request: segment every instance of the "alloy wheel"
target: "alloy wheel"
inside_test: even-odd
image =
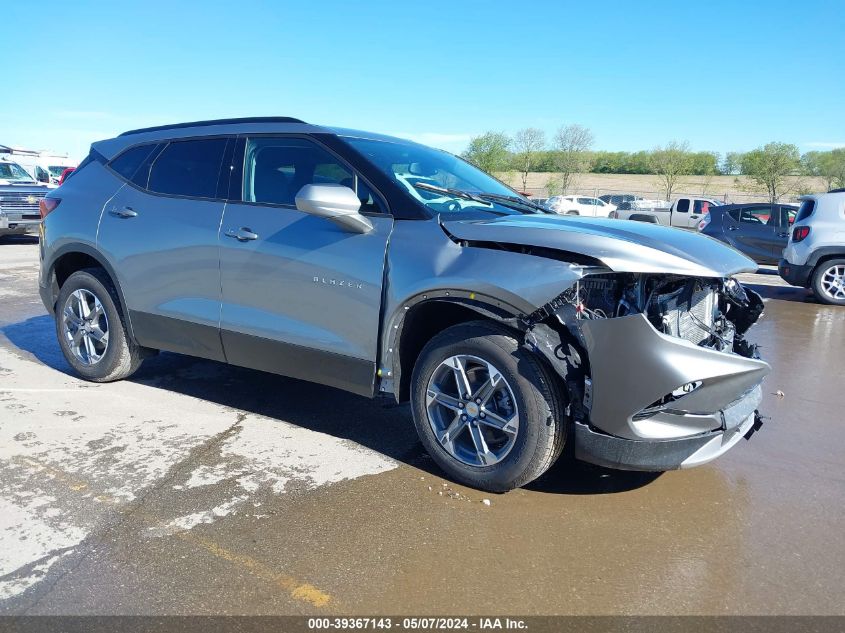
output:
[[[519,413],[512,389],[500,371],[489,362],[472,355],[454,355],[441,362],[430,376],[426,392],[426,409],[429,424],[439,444],[449,455],[466,465],[477,467],[489,466],[498,463],[508,455],[513,448],[519,429]]]
[[[820,285],[822,292],[830,299],[837,301],[845,300],[845,264],[838,264],[829,267],[821,276]]]
[[[101,302],[91,291],[84,289],[78,289],[69,295],[61,315],[64,337],[71,352],[78,361],[85,365],[93,365],[101,361],[107,351],[109,342],[109,325],[107,316]]]

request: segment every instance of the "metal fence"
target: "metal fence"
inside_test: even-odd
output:
[[[683,190],[671,193],[670,202],[680,198],[709,198],[724,204],[755,203],[753,202],[769,203],[769,198],[765,194],[734,192],[718,192],[715,186],[702,192],[702,190],[692,191]],[[578,195],[597,198],[606,195],[631,194],[647,200],[666,200],[665,192],[653,190],[625,189],[612,189],[597,187],[575,187],[559,195]],[[529,187],[525,189],[517,186],[518,190],[528,193],[534,199],[546,200],[549,196],[548,190],[544,187]],[[778,202],[785,204],[799,204],[797,193],[781,197]]]

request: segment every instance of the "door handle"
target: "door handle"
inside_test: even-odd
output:
[[[690,219],[697,219],[700,217],[697,215],[692,215],[691,214]]]
[[[789,237],[789,233],[780,233],[779,232],[778,237],[783,238],[787,238]]]
[[[130,207],[125,207],[121,209],[111,209],[109,212],[110,215],[120,218],[125,219],[137,217],[138,213]]]
[[[728,229],[729,231],[733,231],[738,230],[739,227],[735,226],[729,226]]]
[[[238,240],[242,242],[254,240],[258,239],[259,236],[248,228],[242,227],[236,231],[235,229],[230,229],[224,234],[227,236]]]

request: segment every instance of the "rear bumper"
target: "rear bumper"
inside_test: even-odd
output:
[[[809,265],[798,265],[789,263],[786,259],[780,259],[778,265],[778,271],[781,278],[791,285],[802,287],[809,287],[810,283],[810,278],[813,271],[813,266]]]
[[[759,386],[721,412],[722,428],[691,437],[665,440],[637,440],[621,438],[601,433],[585,424],[575,423],[575,457],[580,460],[615,469],[655,472],[695,467],[712,461],[725,453],[750,432],[759,418],[756,408],[762,397],[762,391]]]

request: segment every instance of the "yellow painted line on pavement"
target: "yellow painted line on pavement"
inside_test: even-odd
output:
[[[200,546],[216,557],[241,566],[254,575],[262,579],[275,584],[287,592],[292,598],[307,602],[317,607],[325,607],[332,599],[330,595],[309,583],[304,583],[288,575],[277,572],[255,559],[249,556],[233,552],[208,539],[186,532],[178,533],[179,538]]]

